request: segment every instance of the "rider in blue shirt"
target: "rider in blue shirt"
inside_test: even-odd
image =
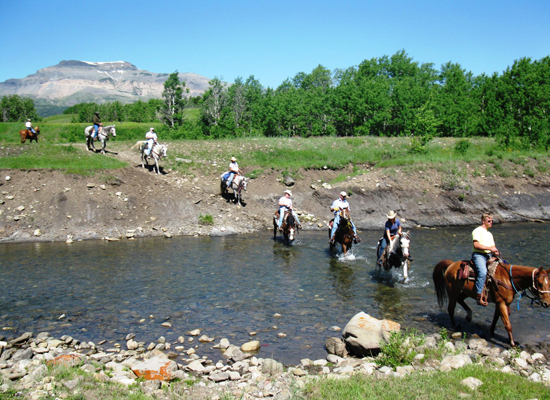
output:
[[[385,228],[383,237],[380,245],[378,257],[378,265],[381,265],[383,261],[382,256],[386,247],[390,243],[393,236],[402,234],[402,226],[400,221],[397,217],[397,215],[395,211],[392,210],[386,215],[388,219],[385,224]],[[409,254],[409,260],[412,261],[413,259]]]

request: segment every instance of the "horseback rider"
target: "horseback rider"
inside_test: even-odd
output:
[[[384,234],[381,240],[379,248],[378,260],[377,264],[382,265],[384,261],[384,251],[387,246],[396,235],[402,235],[402,226],[400,221],[397,217],[396,211],[390,210],[386,216],[387,220],[385,226]],[[412,257],[409,253],[408,260],[413,261]]]
[[[331,232],[331,237],[328,244],[335,244],[335,234],[338,228],[338,225],[340,221],[340,210],[348,209],[350,212],[350,206],[346,198],[347,194],[344,190],[340,194],[339,198],[334,201],[331,206],[330,210],[334,212],[334,218],[332,227]],[[354,234],[354,239],[355,243],[359,243],[361,240],[357,234],[356,228],[354,224],[350,219],[350,223],[352,227]]]
[[[279,213],[278,226],[279,230],[282,230],[282,225],[284,216],[287,210],[290,210],[293,216],[296,221],[298,229],[303,229],[297,215],[293,208],[293,204],[291,198],[292,194],[290,190],[285,190],[284,195],[280,198],[278,203],[279,207]]]
[[[153,127],[151,127],[149,131],[145,133],[146,141],[146,147],[144,150],[146,156],[150,156],[151,151],[155,144],[158,144],[157,135]]]
[[[32,125],[31,120],[32,119],[27,119],[26,124],[25,122],[26,129],[35,134],[36,134],[36,133]]]
[[[484,213],[482,216],[482,224],[473,230],[472,234],[473,244],[472,263],[476,273],[476,279],[475,283],[477,304],[484,306],[489,305],[486,299],[483,295],[487,273],[487,261],[494,255],[498,256],[500,254],[498,250],[495,246],[493,235],[488,230],[492,227],[493,221],[492,215],[488,213]]]
[[[99,117],[99,112],[96,111],[94,114],[93,119],[93,124],[92,139],[96,139],[100,128],[101,127],[104,125],[101,122],[100,115]]]
[[[227,179],[227,185],[228,189],[230,187],[232,182],[235,175],[239,175],[242,174],[242,169],[241,171],[238,165],[235,157],[231,157],[230,162],[229,169],[229,176]]]

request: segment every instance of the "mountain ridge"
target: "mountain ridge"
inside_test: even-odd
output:
[[[139,69],[132,63],[125,61],[103,62],[96,62],[73,60],[62,60],[59,64],[41,69],[34,73],[20,79],[9,79],[0,83],[0,97],[8,95],[16,95],[32,98],[40,115],[45,116],[44,110],[62,110],[77,103],[88,102],[102,103],[113,101],[119,101],[123,103],[131,103],[139,100],[146,101],[152,98],[161,98],[165,83],[170,73],[157,73]],[[185,81],[190,96],[201,96],[208,87],[210,79],[194,73],[187,72],[178,74],[180,81]]]

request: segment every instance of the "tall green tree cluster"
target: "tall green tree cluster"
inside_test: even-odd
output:
[[[23,122],[29,119],[35,121],[40,119],[36,111],[33,99],[17,96],[19,95],[11,95],[9,96],[4,96],[0,101],[0,117],[2,122]]]
[[[159,120],[160,116],[160,109],[163,102],[159,99],[151,99],[147,102],[139,101],[125,105],[118,101],[100,104],[92,103],[81,103],[68,108],[62,113],[67,114],[76,114],[72,121],[80,123],[91,122],[94,114],[97,110],[104,121],[131,122],[154,122]]]
[[[309,136],[328,135],[351,136],[367,135],[386,136],[411,136],[419,151],[434,136],[464,137],[475,136],[495,136],[504,146],[549,148],[550,140],[550,57],[535,62],[528,58],[520,59],[501,74],[475,76],[455,63],[445,63],[438,71],[431,63],[423,64],[416,62],[402,50],[390,57],[386,56],[363,61],[358,66],[332,72],[320,65],[309,74],[301,72],[286,80],[277,89],[265,88],[252,76],[246,81],[239,77],[229,86],[216,77],[202,98],[200,123],[204,135],[212,137],[225,137],[261,134],[267,136]]]

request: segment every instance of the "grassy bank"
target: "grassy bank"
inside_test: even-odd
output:
[[[217,172],[226,168],[231,156],[236,156],[248,175],[253,177],[267,170],[275,169],[283,175],[299,176],[300,169],[331,169],[343,172],[334,180],[344,180],[351,176],[366,172],[374,168],[386,168],[389,174],[408,171],[415,172],[435,169],[447,177],[443,184],[452,188],[457,182],[470,176],[499,177],[523,177],[536,178],[549,173],[548,152],[522,151],[500,148],[491,138],[435,138],[426,147],[423,153],[411,152],[411,138],[401,137],[396,138],[362,137],[271,138],[259,137],[213,140],[170,140],[166,135],[164,127],[152,125],[159,130],[159,141],[169,144],[168,159],[163,161],[165,166],[188,174],[194,171]],[[35,143],[21,145],[18,132],[22,125],[17,123],[0,123],[0,145],[15,149],[8,156],[12,159],[2,163],[0,168],[63,168],[65,152],[49,150],[40,157],[35,157]],[[55,116],[45,119],[41,126],[40,145],[49,145],[74,143],[83,144],[85,124],[66,123],[66,117]],[[127,150],[137,141],[143,139],[151,124],[137,123],[116,123],[117,137],[108,141],[108,149],[118,152]],[[119,168],[120,164],[104,161],[97,163],[83,156],[83,160],[89,160],[92,164],[86,169],[105,168]],[[191,164],[179,162],[175,158],[192,160]],[[45,163],[45,157],[51,160]]]
[[[453,400],[461,397],[475,399],[516,399],[520,400],[536,398],[540,400],[545,399],[550,399],[550,390],[541,383],[535,383],[517,375],[508,374],[492,370],[485,366],[473,365],[448,372],[438,372],[422,374],[412,374],[401,378],[395,377],[380,379],[373,376],[356,375],[348,379],[325,379],[307,384],[303,395],[298,398],[321,400],[376,399],[384,400],[407,399]],[[483,385],[474,391],[460,383],[468,377],[474,377],[482,381]]]

